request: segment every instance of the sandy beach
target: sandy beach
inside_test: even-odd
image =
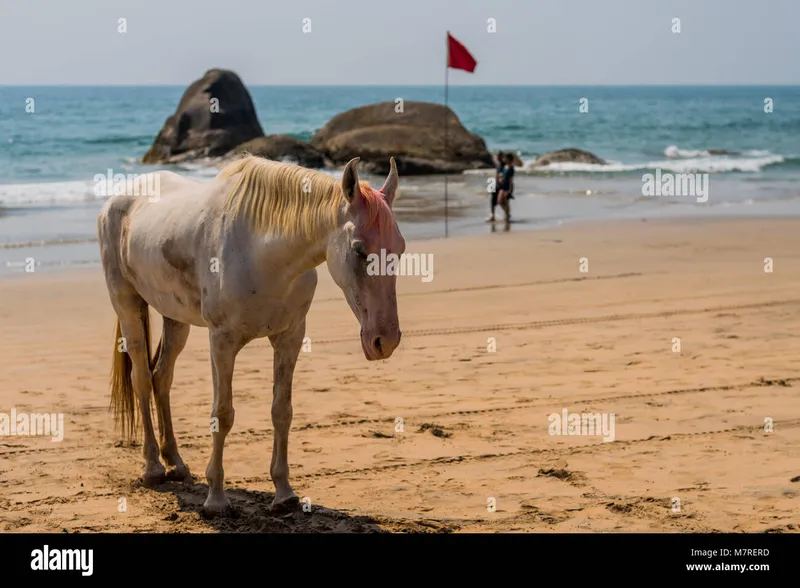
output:
[[[0,436],[0,530],[14,532],[402,531],[407,532],[800,532],[800,220],[710,220],[678,221],[599,223],[528,232],[515,231],[408,243],[408,251],[434,254],[434,280],[405,275],[397,281],[403,344],[388,362],[366,362],[360,347],[357,322],[323,266],[308,322],[309,349],[300,355],[294,381],[294,419],[289,445],[290,481],[309,507],[279,517],[269,513],[273,487],[268,475],[271,452],[272,351],[266,339],[252,342],[238,356],[234,380],[235,423],[225,448],[226,485],[238,518],[207,521],[199,513],[207,492],[203,474],[212,448],[208,424],[212,393],[207,330],[195,328],[177,364],[172,394],[173,421],[182,455],[196,477],[193,485],[167,483],[151,491],[134,482],[142,470],[141,448],[119,445],[107,407],[114,317],[99,267],[51,274],[23,274],[0,281],[0,412],[64,413],[64,440],[32,436]],[[551,414],[613,415],[613,435],[553,435]],[[153,320],[155,338],[160,334],[160,320]]]

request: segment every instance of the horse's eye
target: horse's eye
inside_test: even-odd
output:
[[[361,258],[366,260],[368,256],[366,248],[362,241],[355,241],[352,247],[357,256]]]

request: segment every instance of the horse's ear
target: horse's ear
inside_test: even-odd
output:
[[[353,204],[355,198],[360,195],[360,189],[357,169],[357,165],[360,159],[358,156],[349,161],[346,165],[343,173],[341,186],[345,197],[348,203]]]
[[[390,157],[390,171],[383,186],[380,190],[389,206],[391,207],[396,195],[399,182],[399,178],[394,157]]]

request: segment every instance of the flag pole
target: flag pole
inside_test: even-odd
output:
[[[446,42],[445,80],[445,92],[444,94],[445,108],[444,141],[444,160],[446,166],[448,151],[448,110],[449,54],[449,31],[447,31]],[[448,237],[448,183],[447,172],[445,168],[444,186],[445,188],[445,237]]]

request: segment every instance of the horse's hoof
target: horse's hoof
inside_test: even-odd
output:
[[[202,511],[204,516],[209,519],[218,518],[233,518],[234,514],[234,510],[230,502],[227,498],[220,500],[215,500],[207,499],[203,505]]]
[[[224,505],[219,507],[215,506],[207,506],[204,504],[202,511],[203,515],[206,519],[225,518],[234,518],[235,513],[233,507],[230,505]]]
[[[179,482],[192,483],[193,481],[193,477],[187,465],[180,465],[168,469],[166,475],[166,480]]]
[[[143,486],[150,488],[156,487],[163,483],[166,479],[166,472],[163,467],[160,469],[153,469],[144,472],[140,479]]]
[[[292,511],[299,505],[299,497],[293,494],[287,497],[280,497],[276,495],[271,506],[271,510],[275,513],[280,513]]]

